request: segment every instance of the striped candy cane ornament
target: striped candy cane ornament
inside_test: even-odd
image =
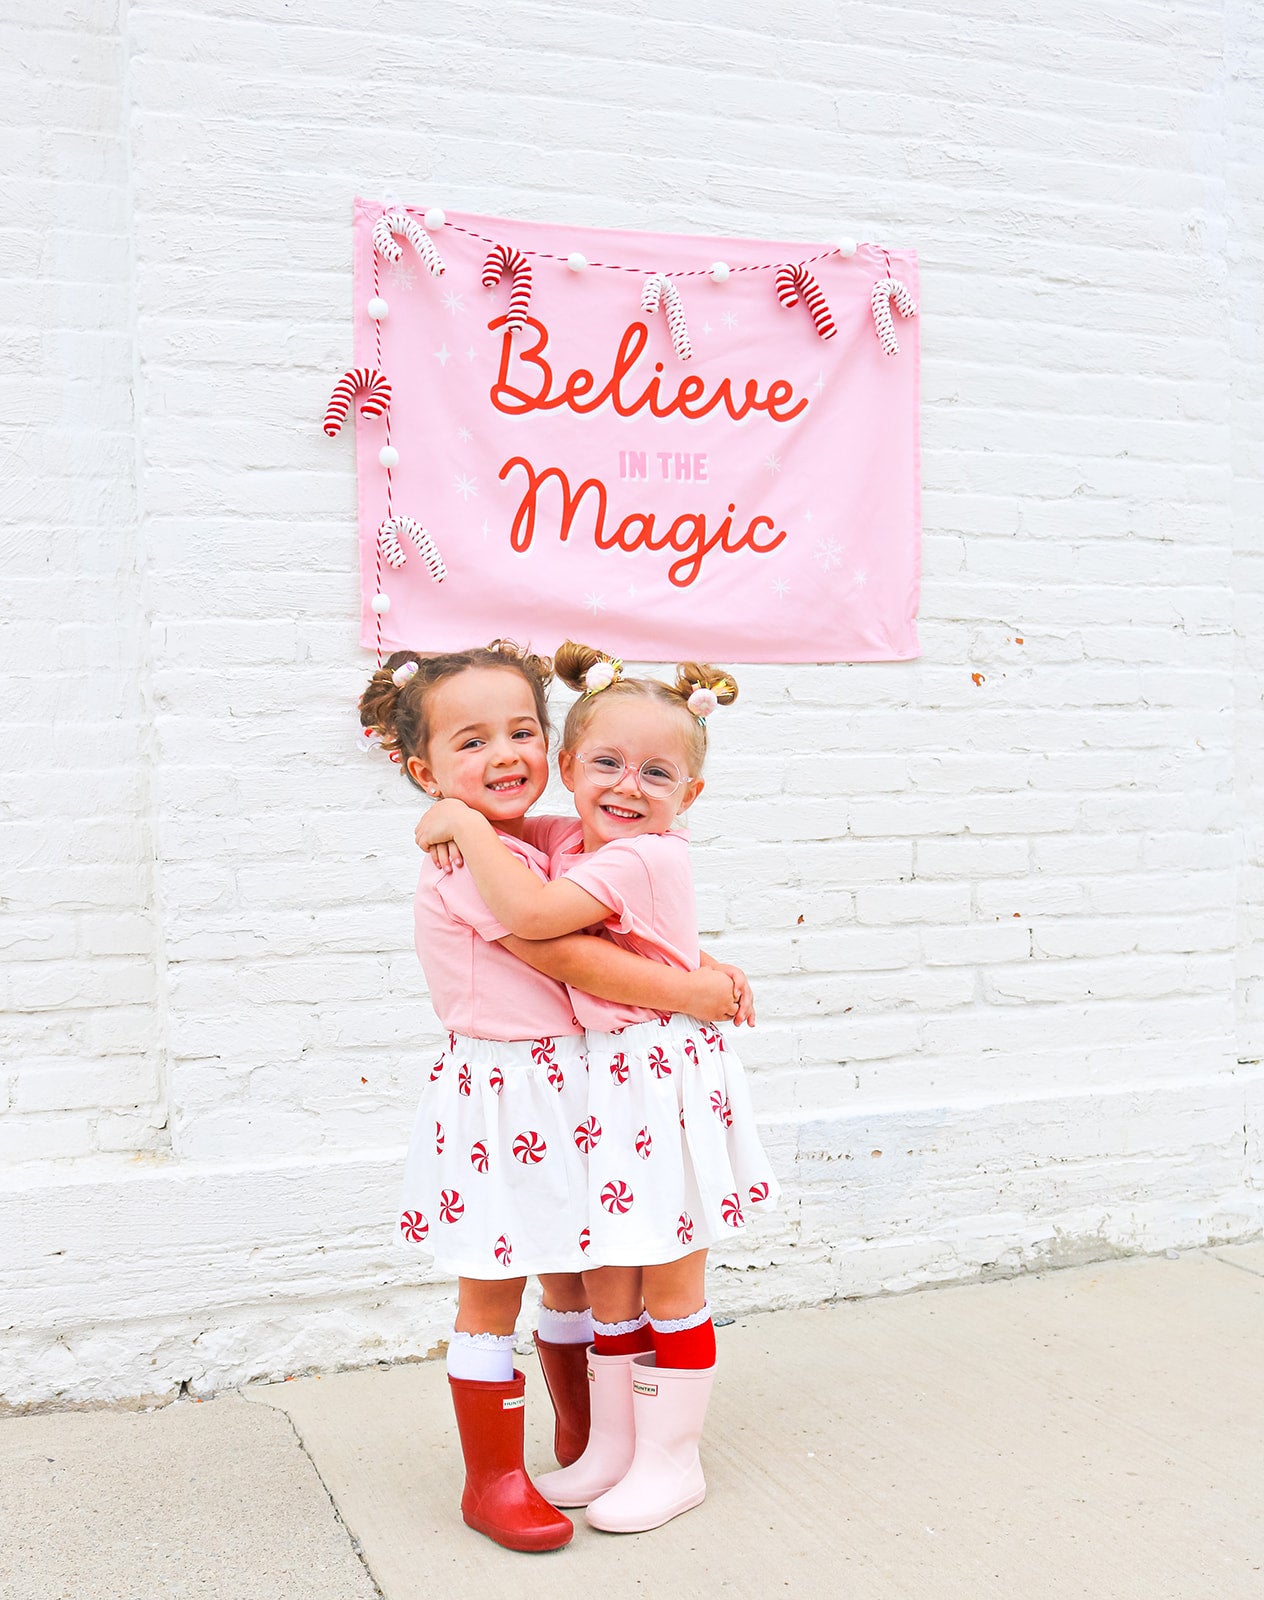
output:
[[[406,239],[433,276],[440,276],[446,268],[425,228],[406,212],[396,211],[383,214],[373,228],[372,239],[376,253],[393,264],[401,260],[403,251],[395,236]]]
[[[523,329],[529,310],[532,291],[532,270],[526,256],[515,248],[499,244],[491,249],[484,265],[481,280],[484,288],[490,290],[496,287],[505,273],[510,275],[512,284],[506,325],[515,334]]]
[[[324,419],[324,432],[332,438],[340,431],[354,396],[362,392],[361,414],[366,417],[382,416],[387,412],[391,399],[391,389],[381,372],[373,368],[349,369],[334,387]]]
[[[801,297],[811,315],[816,332],[821,339],[833,338],[837,330],[824,295],[811,272],[802,263],[779,266],[775,275],[775,285],[778,298],[783,308],[793,308]]]
[[[899,354],[899,345],[896,337],[891,310],[892,299],[903,318],[910,318],[917,315],[917,306],[910,292],[902,282],[889,278],[875,282],[871,296],[871,304],[876,333],[886,355]]]
[[[655,273],[646,279],[641,299],[641,310],[648,315],[654,315],[661,306],[665,313],[674,350],[678,358],[683,361],[691,359],[692,351],[682,299],[673,282],[662,273]]]
[[[407,537],[416,548],[435,582],[442,582],[446,577],[446,567],[436,545],[424,527],[412,517],[399,515],[387,518],[378,529],[378,548],[392,568],[402,567],[407,559],[399,540],[401,535]]]

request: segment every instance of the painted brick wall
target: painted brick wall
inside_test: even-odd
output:
[[[717,1264],[714,1298],[731,1309],[782,1305],[1245,1234],[1260,1228],[1264,927],[1261,385],[1260,21],[1244,0],[1219,4],[1068,0],[1051,16],[978,3],[903,6],[707,4],[310,3],[11,0],[0,35],[9,204],[2,251],[6,586],[5,1049],[0,1079],[0,1397],[10,1406],[148,1395],[427,1351],[444,1332],[449,1295],[389,1242],[398,1159],[435,1030],[410,947],[412,798],[394,770],[356,755],[353,704],[368,668],[355,643],[354,492],[349,450],[329,448],[318,418],[350,351],[350,198],[357,193],[586,224],[819,238],[844,231],[919,248],[923,265],[925,587],[922,661],[900,666],[745,669],[694,827],[705,937],[756,977],[761,1025],[743,1049],[789,1195],[784,1214]]]

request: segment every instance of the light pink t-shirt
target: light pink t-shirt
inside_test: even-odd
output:
[[[516,1040],[578,1034],[582,1026],[565,987],[511,955],[496,942],[509,931],[492,916],[467,869],[461,868],[445,876],[424,856],[415,898],[415,943],[437,1015],[445,1028],[479,1039]],[[549,877],[547,857],[529,844],[498,832],[501,842],[543,881]]]
[[[637,954],[678,969],[693,971],[700,965],[697,918],[686,832],[679,830],[611,842],[584,854],[580,824],[576,820],[564,829],[559,826],[542,829],[536,837],[549,848],[552,877],[564,876],[612,910],[602,929],[613,942]],[[607,1032],[659,1016],[654,1010],[599,999],[577,990],[570,990],[574,1011],[586,1028]]]

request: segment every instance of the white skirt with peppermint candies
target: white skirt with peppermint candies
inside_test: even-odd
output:
[[[586,1264],[580,1241],[587,1219],[587,1161],[574,1132],[587,1116],[587,1066],[584,1035],[506,1042],[475,1039],[449,1034],[422,1093],[405,1164],[399,1223],[401,1239],[432,1256],[436,1267],[452,1275],[495,1281],[546,1272],[580,1271]]]
[[[671,1261],[742,1232],[749,1211],[775,1208],[780,1189],[759,1139],[743,1068],[718,1028],[680,1014],[663,1020],[635,1024],[616,1033],[588,1033],[589,1093],[581,1140],[588,1157],[588,1260],[591,1265],[650,1265]]]

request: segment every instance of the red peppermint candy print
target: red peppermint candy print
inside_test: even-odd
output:
[[[435,1062],[432,1070],[430,1074],[430,1081],[433,1082],[439,1078],[443,1070],[445,1062],[445,1058],[441,1055]]]
[[[581,1250],[585,1255],[589,1252],[591,1236],[589,1228],[584,1228],[579,1235],[579,1243]]]
[[[750,1186],[748,1193],[750,1202],[754,1204],[758,1204],[769,1199],[770,1185],[765,1181]]]
[[[470,1156],[471,1162],[477,1172],[484,1174],[488,1171],[489,1161],[487,1147],[484,1141],[479,1140],[472,1146]]]
[[[634,1194],[628,1185],[620,1180],[608,1182],[601,1192],[600,1198],[602,1206],[610,1213],[626,1213],[634,1204]]]
[[[544,1159],[547,1149],[547,1144],[537,1131],[521,1132],[515,1139],[513,1146],[513,1155],[524,1164],[537,1164]]]
[[[683,1050],[686,1057],[693,1065],[698,1066],[699,1060],[696,1045],[692,1039],[686,1039],[683,1046]]]
[[[734,1193],[725,1197],[721,1205],[721,1213],[724,1220],[727,1224],[735,1228],[741,1226],[744,1220],[738,1194]]]
[[[648,1065],[655,1076],[660,1079],[671,1074],[672,1069],[667,1059],[666,1053],[661,1047],[655,1047],[648,1052]]]
[[[561,1066],[555,1061],[550,1061],[547,1070],[547,1079],[550,1085],[560,1092],[563,1088],[565,1080]]]
[[[555,1054],[555,1044],[552,1038],[541,1038],[533,1041],[531,1047],[531,1058],[536,1064],[540,1064],[553,1061]]]
[[[502,1234],[499,1238],[494,1249],[494,1253],[497,1260],[501,1265],[506,1267],[510,1265],[512,1257],[512,1245],[506,1236]]]
[[[660,1027],[666,1027],[671,1019],[671,1014],[669,1013],[658,1014],[657,1020]]]
[[[679,1111],[679,1123],[682,1130],[685,1128],[685,1113],[683,1105]]]
[[[458,1090],[461,1095],[468,1097],[471,1093],[472,1075],[470,1067],[467,1063],[462,1063],[459,1072]]]
[[[503,1090],[504,1079],[503,1074],[500,1068],[497,1066],[491,1070],[489,1077],[489,1085],[498,1096]]]
[[[683,1212],[678,1219],[677,1236],[679,1241],[683,1244],[691,1243],[694,1233],[694,1225],[689,1213]]]
[[[450,1189],[442,1190],[440,1201],[439,1215],[442,1222],[449,1224],[457,1222],[464,1213],[464,1204],[458,1191]]]
[[[715,1048],[723,1048],[722,1034],[713,1024],[705,1023],[699,1025],[699,1033],[709,1046]]]
[[[725,1127],[732,1127],[732,1113],[729,1101],[720,1091],[714,1091],[710,1098],[710,1104],[716,1116],[721,1120]]]
[[[599,1143],[602,1135],[602,1128],[596,1117],[590,1116],[574,1129],[574,1139],[577,1147],[581,1152],[586,1154]]]
[[[635,1145],[636,1153],[643,1159],[648,1160],[652,1152],[653,1142],[652,1137],[647,1126],[643,1126],[638,1132],[635,1139]]]
[[[455,1052],[455,1040],[456,1036],[454,1031],[449,1031],[448,1036],[448,1040],[449,1050]]]
[[[616,1083],[623,1084],[628,1081],[630,1070],[624,1053],[618,1052],[612,1056],[610,1063],[610,1074]]]
[[[435,1128],[435,1136],[436,1154],[442,1155],[445,1142],[445,1135],[444,1130],[441,1124],[436,1121]]]
[[[425,1239],[429,1231],[429,1224],[424,1215],[419,1212],[406,1212],[401,1216],[400,1225],[401,1230],[408,1242],[419,1243]]]

